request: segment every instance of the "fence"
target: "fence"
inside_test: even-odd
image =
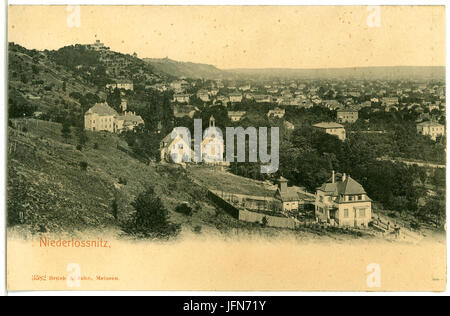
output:
[[[263,223],[265,217],[266,221],[266,225],[272,227],[287,228],[294,229],[297,225],[298,221],[292,218],[275,216],[272,216],[243,209],[241,209],[236,206],[225,200],[215,192],[209,190],[208,193],[209,196],[216,204],[218,206],[224,210],[233,217],[239,220],[254,223]]]

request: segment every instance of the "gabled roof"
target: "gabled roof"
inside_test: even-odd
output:
[[[92,114],[94,113],[99,115],[100,116],[114,116],[118,115],[118,113],[106,103],[97,103],[87,111],[86,114]]]
[[[315,198],[315,196],[305,191],[304,188],[298,187],[292,186],[294,187],[287,187],[282,193],[279,188],[277,190],[275,194],[275,198],[279,199],[284,202],[299,201],[306,201],[313,202]]]
[[[441,127],[444,125],[438,124],[440,123],[429,121],[425,121],[427,122],[423,122],[416,125],[423,126],[428,126]]]
[[[342,194],[347,195],[360,194],[364,194],[366,193],[364,189],[357,181],[353,179],[349,176],[347,176],[345,181],[340,183],[341,184],[341,188],[339,189],[339,193]]]
[[[129,124],[139,123],[143,124],[144,122],[141,116],[135,114],[130,112],[128,112],[123,115],[117,117],[117,119],[122,120],[124,121],[124,125]]]
[[[343,195],[351,195],[366,194],[366,193],[363,187],[355,180],[349,176],[348,175],[344,181],[343,181],[332,183],[325,183],[320,187],[318,189],[336,196]]]

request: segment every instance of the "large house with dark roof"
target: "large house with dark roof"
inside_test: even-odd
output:
[[[116,110],[112,108],[106,103],[97,103],[86,112],[84,117],[85,123],[85,130],[94,131],[106,131],[114,133],[119,133],[123,131],[129,130],[133,130],[137,125],[145,124],[141,116],[137,115],[133,112],[124,112],[123,115],[119,115]]]
[[[85,113],[85,129],[92,131],[105,131],[114,132],[115,124],[115,117],[118,116],[118,113],[106,103],[97,103]]]
[[[317,219],[321,221],[325,221],[329,223],[333,223],[339,226],[363,227],[367,227],[371,219],[371,201],[364,189],[359,183],[348,175],[342,174],[340,181],[336,181],[334,170],[330,183],[325,183],[316,190],[315,213]]]

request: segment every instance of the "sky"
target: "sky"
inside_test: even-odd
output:
[[[92,43],[98,38],[113,50],[124,53],[137,53],[140,58],[168,58],[176,60],[212,64],[222,69],[239,68],[327,68],[389,66],[445,66],[445,6],[386,6],[378,7],[356,6],[172,6],[82,6],[78,9],[65,6],[10,6],[8,11],[8,40],[32,49],[57,49],[67,45]]]

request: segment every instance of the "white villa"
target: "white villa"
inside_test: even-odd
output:
[[[438,123],[430,121],[426,121],[428,122],[424,122],[417,124],[417,132],[425,136],[429,136],[432,140],[436,140],[438,136],[442,136],[445,135],[445,126]]]
[[[363,187],[349,175],[343,174],[340,181],[336,181],[334,172],[333,170],[331,183],[325,183],[316,190],[315,215],[319,220],[334,223],[339,226],[363,227],[367,227],[371,219],[371,200],[367,195]]]
[[[166,137],[162,139],[160,143],[160,147],[161,161],[164,162],[173,162],[178,164],[182,163],[187,160],[185,156],[185,151],[187,148],[191,148],[191,144],[187,140],[183,139],[182,135],[178,135],[175,139],[172,139],[171,133],[166,136]],[[191,149],[191,159],[194,157],[194,153]]]

